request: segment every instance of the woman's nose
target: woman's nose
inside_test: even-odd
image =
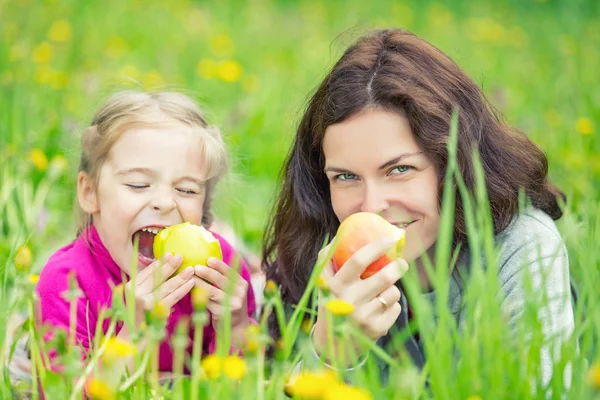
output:
[[[365,183],[363,191],[363,197],[360,211],[376,213],[380,213],[386,210],[389,206],[388,198],[386,192],[384,185],[376,183]]]

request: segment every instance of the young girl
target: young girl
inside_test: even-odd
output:
[[[135,292],[137,326],[143,322],[145,312],[160,302],[168,312],[167,335],[159,349],[159,370],[171,371],[173,367],[173,351],[170,340],[178,320],[193,313],[190,292],[195,286],[208,290],[209,300],[207,305],[211,318],[204,330],[204,353],[215,351],[215,332],[225,311],[225,289],[232,279],[234,290],[230,300],[233,343],[237,350],[241,346],[244,332],[255,310],[254,295],[249,284],[250,274],[242,259],[238,275],[232,267],[239,261],[235,251],[223,238],[217,235],[223,254],[223,261],[211,257],[206,265],[189,267],[175,274],[182,261],[181,254],[167,254],[163,260],[155,260],[152,248],[154,236],[161,228],[184,222],[210,227],[212,219],[210,207],[215,185],[226,171],[227,153],[219,131],[206,123],[200,110],[192,100],[179,93],[129,93],[115,94],[98,112],[83,136],[81,159],[77,183],[77,198],[83,221],[76,240],[53,254],[41,273],[37,288],[40,304],[40,319],[42,324],[69,332],[71,324],[70,304],[65,294],[70,289],[70,279],[74,279],[80,291],[76,306],[75,337],[78,344],[86,351],[90,349],[102,309],[111,308],[113,288],[122,283]],[[128,340],[132,333],[118,323],[116,336]],[[130,280],[133,268],[137,268],[135,284]],[[136,240],[140,243],[138,254],[133,254]],[[104,320],[102,327],[105,333],[110,323]],[[193,329],[189,328],[189,337],[193,339]]]
[[[319,86],[309,103],[298,129],[284,169],[282,189],[265,238],[264,255],[267,277],[280,285],[282,297],[288,305],[296,304],[302,296],[324,241],[334,237],[341,221],[352,214],[363,211],[377,213],[406,231],[405,259],[390,264],[368,279],[360,279],[361,273],[393,245],[395,240],[380,240],[363,246],[336,274],[330,261],[322,272],[332,294],[355,306],[351,318],[367,337],[385,347],[399,330],[407,326],[411,302],[401,292],[399,281],[409,262],[415,262],[425,301],[438,301],[422,262],[424,254],[434,259],[439,230],[443,183],[448,161],[447,144],[452,111],[459,110],[457,163],[468,189],[475,190],[475,175],[471,157],[474,144],[478,146],[484,171],[499,255],[499,276],[504,298],[502,310],[513,327],[525,308],[525,276],[531,274],[534,291],[553,299],[548,310],[540,310],[545,340],[565,338],[573,331],[574,319],[570,301],[568,253],[553,220],[562,217],[559,201],[565,197],[547,178],[547,160],[543,152],[527,137],[508,126],[496,115],[480,89],[450,58],[423,39],[402,30],[380,30],[362,38],[348,49]],[[452,246],[462,248],[460,263],[468,272],[470,262],[465,217],[461,201],[457,198]],[[458,275],[450,283],[449,307],[461,326],[465,316],[461,311],[464,289]],[[316,354],[322,353],[328,340],[324,307],[320,307],[312,337]],[[426,355],[417,336],[406,341],[407,351],[419,367],[425,363]],[[552,373],[552,355],[547,347],[540,352],[543,376],[546,383]],[[519,213],[519,190],[524,191],[532,206]],[[277,336],[276,322],[272,319],[271,331]]]

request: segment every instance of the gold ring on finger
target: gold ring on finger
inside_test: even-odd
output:
[[[383,308],[387,308],[388,306],[388,304],[386,300],[380,295],[376,297],[379,302],[385,307]]]

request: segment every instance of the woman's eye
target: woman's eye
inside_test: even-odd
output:
[[[390,174],[404,174],[414,168],[411,166],[403,165],[399,165],[401,166],[397,166],[391,169]]]
[[[356,179],[356,175],[349,173],[344,173],[342,174],[337,175],[334,177],[334,181],[347,181],[351,180]]]
[[[145,188],[149,187],[149,185],[143,184],[126,184],[124,185],[132,189],[137,190],[145,189]]]

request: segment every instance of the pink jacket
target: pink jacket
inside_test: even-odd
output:
[[[112,288],[123,282],[121,270],[113,260],[101,240],[94,226],[91,226],[72,243],[60,249],[52,255],[42,271],[36,288],[39,299],[40,323],[68,331],[70,324],[70,305],[61,294],[69,289],[69,273],[74,274],[81,293],[77,303],[76,339],[86,352],[90,349],[100,313],[100,309],[110,309],[112,301]],[[190,294],[188,294],[173,307],[167,323],[167,336],[160,346],[159,355],[159,371],[172,371],[173,353],[170,341],[178,320],[183,316],[191,316],[193,311]],[[204,327],[203,342],[203,354],[215,352],[215,332],[210,323]],[[237,261],[237,255],[231,246],[221,237],[213,233],[220,243],[224,262],[230,265]],[[251,318],[254,313],[256,305],[251,285],[248,287],[248,313]],[[244,261],[240,259],[240,274],[250,285],[250,272]],[[106,333],[110,322],[106,319],[103,324],[103,332]],[[189,332],[189,338],[193,339],[193,326]],[[116,333],[121,329],[123,323],[118,323]],[[187,352],[191,352],[192,346],[191,341]]]

